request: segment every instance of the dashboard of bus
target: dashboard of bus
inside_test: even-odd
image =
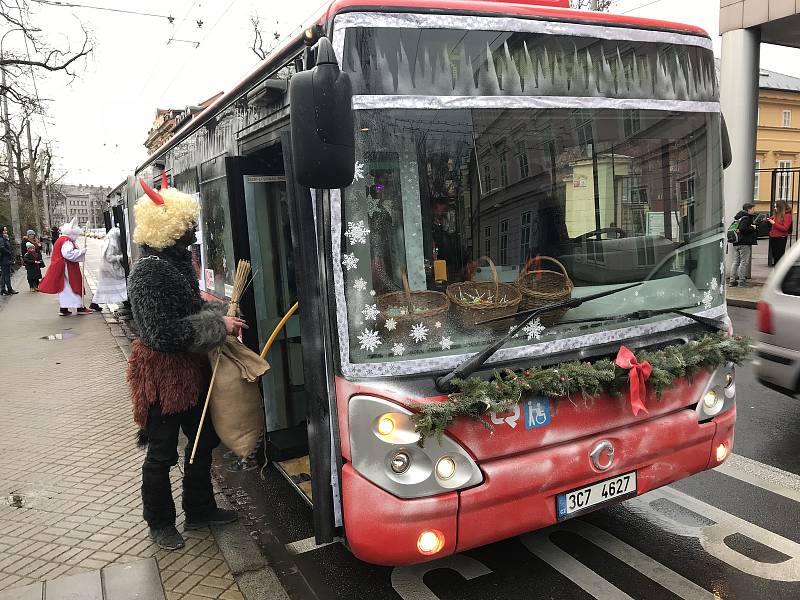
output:
[[[575,338],[599,342],[613,332],[642,325],[641,319],[626,316],[638,310],[676,308],[704,314],[724,314],[724,253],[720,119],[711,51],[703,46],[522,31],[482,30],[478,21],[469,29],[350,26],[339,41],[343,67],[353,79],[357,167],[352,186],[333,194],[332,205],[339,338],[347,364],[360,374],[379,374],[381,368],[411,373],[444,368],[509,331],[516,313],[570,297],[583,296],[618,287],[628,289],[572,310],[545,313],[506,344],[506,357],[566,348]],[[646,322],[674,321],[675,314],[662,314]]]

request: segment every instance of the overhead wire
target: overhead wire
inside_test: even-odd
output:
[[[663,1],[664,0],[651,0],[651,1],[633,8],[627,10],[620,13],[621,14],[625,15],[640,9],[645,8]]]
[[[174,17],[172,15],[168,15],[131,10],[113,8],[91,5],[87,5],[69,2],[65,2],[54,0],[30,0],[34,3],[57,7],[79,8],[128,14],[148,17],[161,18],[174,21]]]

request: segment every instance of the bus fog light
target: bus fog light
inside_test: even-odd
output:
[[[391,468],[394,473],[401,474],[406,472],[409,468],[411,464],[411,459],[409,455],[405,452],[397,452],[391,461]]]
[[[436,464],[436,474],[438,478],[445,481],[450,479],[455,475],[456,469],[456,462],[449,456],[443,456]]]
[[[428,556],[438,553],[444,547],[445,541],[443,533],[437,530],[423,530],[419,536],[417,542],[418,551],[422,554]]]
[[[709,416],[715,416],[722,410],[725,401],[723,395],[719,393],[714,389],[711,389],[704,394],[702,402],[703,404],[702,408],[704,413]]]
[[[379,418],[377,428],[379,434],[383,436],[388,436],[392,434],[395,429],[396,425],[394,420],[390,415],[385,415]]]
[[[723,443],[718,445],[715,452],[716,456],[716,461],[719,463],[723,462],[727,458],[729,450],[726,444]]]

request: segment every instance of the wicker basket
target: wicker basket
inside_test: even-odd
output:
[[[380,314],[378,322],[381,330],[385,332],[387,338],[394,339],[407,339],[412,327],[421,323],[430,330],[434,329],[436,321],[441,323],[447,319],[449,307],[448,297],[444,293],[433,291],[412,291],[409,286],[407,277],[404,272],[402,276],[403,286],[403,291],[382,294],[375,299]],[[386,314],[391,309],[405,310],[407,314]],[[394,320],[395,326],[390,330],[386,328],[386,321],[390,318]]]
[[[448,285],[447,292],[455,319],[464,326],[471,327],[481,322],[506,316],[510,317],[516,314],[521,300],[521,294],[515,285],[499,282],[495,264],[490,258],[483,256],[479,260],[488,262],[492,272],[492,281],[486,282],[467,281]],[[499,321],[490,325],[499,329],[508,327],[508,321]],[[475,298],[491,299],[491,302],[474,303]]]
[[[548,261],[558,266],[560,272],[538,268],[534,270],[528,270],[520,275],[517,281],[517,286],[522,295],[522,299],[519,311],[525,311],[532,310],[546,305],[568,300],[571,296],[574,285],[568,275],[564,266],[554,258],[540,255],[539,260]],[[542,324],[546,326],[552,326],[559,322],[568,309],[564,308],[542,314],[539,318]]]

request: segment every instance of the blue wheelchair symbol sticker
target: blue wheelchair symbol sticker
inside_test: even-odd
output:
[[[546,426],[551,423],[550,404],[550,399],[540,397],[528,400],[524,403],[525,425],[526,429],[532,429]]]

